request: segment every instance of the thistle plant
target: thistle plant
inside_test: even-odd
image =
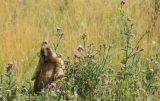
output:
[[[116,99],[123,100],[131,99],[134,100],[136,99],[137,93],[136,94],[137,90],[136,87],[137,87],[136,83],[143,80],[144,79],[139,77],[141,76],[145,78],[144,74],[148,78],[150,78],[150,80],[154,80],[153,77],[155,74],[154,72],[148,71],[151,69],[147,69],[147,71],[143,73],[141,73],[141,67],[140,69],[141,60],[141,52],[145,51],[144,50],[143,48],[140,48],[140,43],[147,34],[148,36],[149,31],[148,30],[143,34],[140,37],[134,47],[131,43],[132,35],[132,30],[134,29],[134,25],[129,18],[129,17],[126,16],[124,11],[123,10],[123,4],[120,10],[119,15],[121,26],[121,33],[123,40],[123,59],[121,60],[122,66],[116,78],[116,81],[118,78],[118,83],[115,83],[119,85],[119,86],[116,91],[115,89]],[[148,86],[148,88],[152,88],[150,87]]]
[[[16,89],[17,89],[16,85],[16,81],[13,69],[14,64],[12,62],[7,64],[9,65],[6,67],[5,79],[4,77],[5,80],[4,81],[5,85],[4,90],[3,89],[5,95],[5,99],[9,100],[13,100],[15,98],[16,94]]]
[[[55,51],[57,51],[58,48],[60,44],[61,40],[62,39],[64,34],[63,33],[61,28],[59,27],[57,27],[56,40],[53,44],[54,46]]]
[[[76,96],[79,96],[79,100],[95,100],[97,99],[98,91],[95,90],[100,88],[100,86],[98,86],[101,81],[100,77],[101,78],[105,77],[105,74],[107,69],[107,65],[110,60],[109,55],[110,57],[110,52],[111,48],[109,45],[108,50],[106,46],[107,45],[101,45],[98,51],[94,48],[94,44],[92,43],[88,45],[85,44],[87,43],[86,40],[87,37],[84,33],[81,38],[82,40],[83,45],[79,45],[76,49],[78,53],[76,54],[74,54],[73,61],[65,62],[67,63],[66,68],[66,82],[68,82],[68,85],[66,86],[70,86],[72,87],[66,90],[72,90],[74,94],[79,94]]]

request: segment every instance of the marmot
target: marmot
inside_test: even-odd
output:
[[[36,80],[34,82],[34,89],[35,93],[37,93],[41,91],[41,89],[45,88],[46,87],[53,82],[56,81],[56,78],[64,75],[64,62],[60,56],[59,56],[54,52],[53,52],[51,48],[41,48],[40,53],[40,58],[37,66],[33,75],[32,80]]]

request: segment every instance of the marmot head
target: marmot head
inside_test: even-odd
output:
[[[47,62],[47,61],[50,62],[57,62],[57,54],[54,52],[53,51],[51,48],[41,48],[40,53],[40,58]]]

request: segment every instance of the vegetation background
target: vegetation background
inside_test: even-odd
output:
[[[112,44],[113,47],[112,52],[115,55],[112,55],[112,60],[111,64],[114,69],[118,69],[121,64],[119,62],[122,57],[121,44],[122,46],[123,39],[120,33],[121,26],[119,22],[118,10],[122,7],[120,0],[44,0],[0,0],[0,72],[2,73],[4,70],[8,61],[14,61],[17,81],[18,85],[26,80],[30,80],[34,69],[37,63],[37,52],[39,51],[41,42],[46,39],[49,40],[50,46],[53,47],[53,43],[55,39],[56,30],[57,27],[61,27],[64,34],[62,42],[58,51],[63,54],[64,57],[68,56],[72,56],[75,52],[75,47],[81,42],[80,37],[84,32],[87,36],[88,43],[94,43],[98,48],[98,44],[102,42],[108,44],[106,45]],[[127,0],[125,5],[122,8],[134,25],[132,43],[134,45],[143,33],[144,34],[147,30],[149,33],[143,40],[140,47],[144,49],[143,56],[144,61],[148,57],[160,52],[160,23],[159,12],[160,5],[159,0]]]

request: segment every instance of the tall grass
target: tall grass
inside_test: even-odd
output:
[[[149,95],[148,100],[153,96],[157,100],[159,92],[155,93],[155,88],[160,85],[154,81],[159,80],[159,74],[155,72],[159,67],[159,63],[158,66],[160,51],[160,21],[159,17],[160,13],[160,4],[159,0],[135,0],[133,1],[129,0],[122,6],[121,1],[113,0],[45,0],[47,1],[39,0],[0,0],[0,17],[1,15],[0,24],[0,69],[2,74],[5,69],[7,61],[14,61],[16,82],[19,85],[25,85],[30,90],[26,92],[32,92],[30,84],[31,73],[32,73],[38,60],[37,53],[39,51],[40,45],[43,40],[49,40],[49,46],[54,48],[59,53],[63,54],[63,57],[69,56],[71,57],[76,54],[75,47],[84,42],[79,37],[84,34],[88,36],[87,37],[85,44],[94,43],[95,49],[99,49],[101,43],[105,44],[110,47],[112,47],[111,55],[109,59],[110,62],[106,68],[108,67],[107,71],[112,71],[113,68],[116,72],[114,73],[105,73],[108,77],[107,85],[103,86],[108,88],[104,94],[104,100],[106,95],[110,96],[106,99],[132,99],[136,98],[143,101],[143,97]],[[63,38],[60,41],[61,35],[57,38],[57,28],[61,28]],[[78,80],[75,85],[79,87],[82,81]],[[94,98],[93,94],[89,93],[90,98],[85,98],[87,99]],[[86,71],[80,70],[82,72],[86,72],[90,66],[83,66],[86,67]],[[85,76],[80,73],[77,73],[77,77]],[[79,91],[78,94],[84,98],[81,93],[85,91]],[[119,75],[115,75],[117,71],[119,71]],[[67,75],[71,78],[75,79],[69,74]],[[96,97],[101,95],[99,92]],[[94,84],[100,85],[98,82]],[[81,88],[73,88],[77,90]],[[142,80],[144,84],[141,84]],[[137,90],[139,86],[140,90]],[[116,82],[116,84],[112,83]]]

